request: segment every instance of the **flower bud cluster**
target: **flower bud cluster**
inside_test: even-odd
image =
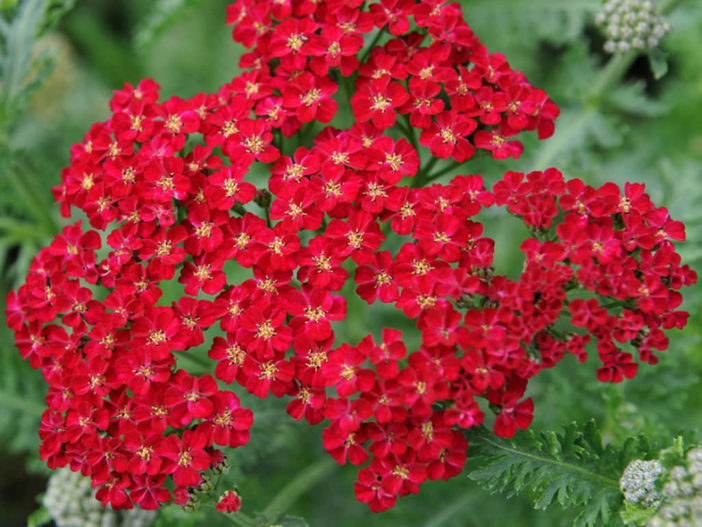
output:
[[[663,17],[657,14],[653,1],[645,0],[610,0],[605,3],[602,11],[595,16],[595,24],[602,29],[607,39],[604,45],[604,50],[609,54],[624,53],[632,49],[638,51],[649,50],[657,47],[664,36],[672,30],[670,23]]]
[[[67,468],[56,470],[49,479],[47,489],[42,502],[47,511],[58,527],[149,527],[156,518],[156,512],[142,510],[137,508],[123,511],[116,511],[110,508],[104,508],[95,498],[95,491],[92,486],[90,478],[84,476]]]
[[[645,461],[636,459],[629,463],[619,481],[621,491],[627,501],[648,508],[657,506],[660,501],[660,495],[656,489],[656,480],[666,471],[659,460],[655,460]]]
[[[669,472],[665,482],[662,487],[661,492],[663,499],[661,507],[649,521],[646,527],[693,527],[702,525],[702,448],[698,447],[687,452],[686,464],[673,467]]]

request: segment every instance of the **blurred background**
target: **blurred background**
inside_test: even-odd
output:
[[[31,7],[48,3],[43,0],[0,0],[0,38],[0,298],[20,282],[32,257],[65,222],[52,204],[50,188],[60,182],[60,171],[68,162],[70,145],[80,141],[92,123],[108,119],[111,91],[152,76],[162,87],[162,98],[215,91],[236,74],[240,50],[224,23],[226,0],[49,0],[49,17],[32,18]],[[601,82],[609,56],[603,52],[604,39],[594,25],[594,15],[603,8],[600,0],[463,0],[464,18],[492,52],[502,52],[514,68],[523,71],[533,85],[544,89],[563,110],[553,137],[542,143],[524,136],[525,153],[519,161],[474,160],[453,173],[481,173],[489,186],[508,169],[525,171],[557,166],[567,175],[597,185],[609,180],[645,182],[656,203],[667,205],[673,217],[686,223],[688,240],[680,249],[686,261],[702,272],[702,1],[667,2],[673,30],[661,44],[669,65],[667,74],[656,81],[646,57],[639,57],[614,77]],[[686,308],[692,313],[686,330],[672,333],[670,348],[655,367],[642,365],[638,377],[621,385],[601,385],[595,378],[595,364],[578,365],[571,356],[530,383],[529,394],[535,399],[535,430],[556,429],[573,420],[597,419],[606,441],[618,441],[637,433],[672,437],[679,430],[699,430],[702,420],[702,344],[701,293],[700,286],[687,291]],[[336,467],[289,509],[290,514],[304,517],[311,526],[544,526],[571,525],[573,511],[534,511],[528,494],[509,499],[487,494],[466,476],[471,467],[470,456],[465,474],[446,482],[425,483],[419,495],[401,499],[393,510],[377,516],[353,498],[354,467]],[[50,473],[38,460],[38,425],[45,389],[41,376],[20,360],[8,329],[0,323],[0,524],[4,527],[23,526],[38,507]],[[243,404],[255,409],[256,420],[250,444],[231,455],[232,469],[226,481],[239,486],[246,511],[263,509],[277,491],[309,465],[326,456],[321,445],[321,429],[285,419],[283,402],[255,399],[242,394]],[[486,218],[487,235],[497,238],[497,271],[509,274],[520,271],[522,260],[518,245],[525,233],[516,221],[495,211]],[[159,514],[157,526],[226,525],[230,522],[210,509],[187,514],[173,506]],[[350,305],[351,331],[364,333],[372,315]],[[22,25],[12,22],[25,15]]]

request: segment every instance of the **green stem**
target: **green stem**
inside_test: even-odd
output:
[[[270,210],[271,204],[268,205],[268,206],[264,208],[264,211],[266,223],[268,228],[272,228],[272,225],[270,217]]]
[[[397,123],[400,127],[404,134],[407,138],[411,145],[419,156],[419,148],[415,134],[410,122],[409,114],[404,114],[403,117],[405,121],[404,127],[399,121]]]
[[[522,451],[498,442],[490,438],[489,433],[483,428],[478,436],[473,439],[487,444],[494,448],[544,464],[551,464],[576,473],[591,479],[601,482],[604,485],[619,490],[619,483],[617,479],[611,478],[577,465],[525,451]]]
[[[262,512],[263,516],[269,521],[274,521],[284,512],[303,494],[325,477],[337,464],[332,459],[325,457],[325,458],[309,466],[302,471],[286,485],[285,485]]]
[[[439,513],[435,515],[428,521],[424,525],[424,527],[440,527],[446,523],[468,506],[474,506],[476,501],[475,497],[471,496],[471,499],[462,499],[454,501],[445,507],[441,509]]]
[[[420,188],[424,186],[427,180],[428,173],[439,160],[437,157],[433,157],[427,164],[426,166],[419,171],[417,175],[414,176],[411,186],[415,188]]]
[[[426,182],[430,182],[457,168],[464,163],[458,162],[454,162],[449,165],[430,175],[426,177]]]
[[[619,83],[638,56],[638,52],[630,51],[624,54],[618,54],[613,56],[595,78],[585,98],[585,107],[576,120],[571,122],[568,128],[562,130],[549,141],[541,150],[533,165],[535,170],[542,170],[549,167],[564,148],[571,144],[574,137],[587,125],[601,105],[603,96],[611,90],[613,86]],[[658,9],[662,15],[670,12],[683,0],[669,0]]]
[[[362,55],[359,60],[361,65],[365,63],[370,53],[376,46],[385,32],[385,28],[380,29],[374,38],[366,49],[364,50]]]
[[[540,170],[547,168],[562,150],[573,142],[573,138],[578,135],[594,116],[601,103],[603,95],[614,85],[620,81],[637,56],[636,52],[632,51],[622,55],[616,55],[611,58],[595,79],[586,97],[585,107],[575,120],[571,122],[569,127],[560,131],[551,141],[545,143],[534,163],[534,168]]]
[[[247,515],[241,512],[237,512],[230,514],[225,514],[225,517],[235,524],[241,527],[255,527],[256,523]]]

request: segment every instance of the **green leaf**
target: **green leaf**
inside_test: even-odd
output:
[[[134,37],[135,45],[142,49],[149,46],[159,35],[181,16],[187,10],[201,0],[157,0],[152,8],[150,13],[137,28]]]
[[[645,94],[645,83],[641,81],[616,86],[608,95],[606,103],[610,106],[619,111],[632,116],[651,117],[656,117],[665,114],[669,109],[668,105],[659,101],[652,99]]]
[[[27,527],[38,527],[49,524],[52,520],[52,519],[48,511],[45,507],[41,506],[41,507],[28,516],[27,521]]]
[[[645,508],[640,506],[640,505],[629,502],[625,502],[625,507],[620,513],[620,517],[625,524],[641,525],[645,525],[650,518],[659,510],[655,507],[651,507]]]
[[[0,117],[0,124],[7,126],[17,114],[26,101],[24,94],[27,84],[31,79],[31,73],[36,64],[33,58],[34,49],[46,12],[48,0],[26,0],[20,4],[15,15],[12,20],[1,26],[0,39],[2,43],[0,58],[0,76],[3,80],[0,95],[1,112]]]
[[[654,48],[648,53],[649,65],[650,67],[655,79],[658,80],[665,76],[668,71],[668,66],[665,54],[658,48]]]
[[[598,525],[622,525],[618,513],[623,505],[618,480],[625,467],[631,459],[644,457],[649,451],[648,442],[643,438],[630,438],[621,448],[610,445],[604,446],[597,427],[593,420],[583,426],[577,423],[572,423],[559,432],[547,431],[537,434],[532,431],[521,433],[510,440],[499,438],[484,429],[473,431],[467,434],[469,441],[478,451],[478,465],[468,476],[492,493],[499,492],[511,497],[529,491],[536,509],[545,509],[557,503],[564,508],[579,509],[574,521],[576,527],[586,527]]]

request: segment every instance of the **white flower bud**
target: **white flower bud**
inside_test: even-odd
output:
[[[662,487],[662,494],[667,498],[673,498],[677,496],[679,492],[678,485],[675,481],[669,481]]]
[[[601,28],[608,39],[604,49],[608,53],[623,53],[632,48],[639,50],[652,49],[658,45],[661,38],[670,31],[670,25],[664,18],[656,14],[654,6],[651,2],[641,2],[637,0],[627,0],[623,1],[610,1],[605,4],[602,11],[595,16],[595,24]],[[617,41],[615,47],[607,43],[610,41]]]
[[[604,49],[606,53],[612,54],[616,52],[617,47],[615,42],[611,40],[607,40],[604,45]]]
[[[684,479],[688,476],[687,470],[681,466],[677,466],[670,470],[670,478],[675,481],[680,481]]]
[[[648,33],[650,29],[649,25],[645,22],[638,22],[634,28],[634,32],[638,35],[646,34]]]
[[[631,40],[631,44],[633,48],[637,50],[641,50],[645,49],[645,43],[641,38],[637,37],[636,37]]]
[[[58,527],[148,527],[156,518],[156,511],[146,511],[136,508],[118,512],[108,508],[103,508],[102,504],[95,498],[95,491],[92,487],[90,479],[84,477],[79,473],[74,473],[68,468],[56,470],[49,480],[43,504]]]
[[[655,483],[658,476],[664,472],[663,465],[657,460],[647,461],[635,460],[628,465],[619,481],[621,489],[626,500],[633,503],[638,503],[645,507],[649,507],[655,505],[660,497],[655,488]]]

